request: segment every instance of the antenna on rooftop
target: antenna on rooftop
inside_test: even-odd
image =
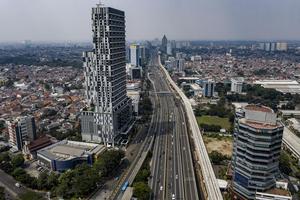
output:
[[[99,3],[97,4],[99,7],[104,6],[104,2],[103,4],[102,0],[99,0]]]

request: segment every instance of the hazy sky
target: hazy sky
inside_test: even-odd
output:
[[[246,39],[254,40],[257,39],[279,39],[283,40],[290,39],[296,39],[300,40],[300,0],[104,0],[105,5],[124,10],[126,14],[127,40],[161,38],[164,32],[169,39],[196,39],[203,40],[216,39],[224,40],[229,39],[233,40]],[[68,40],[91,41],[91,25],[90,16],[91,8],[99,1],[95,0],[0,0],[0,42],[9,41],[33,40],[34,41],[63,41]]]

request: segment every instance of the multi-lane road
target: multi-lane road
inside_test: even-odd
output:
[[[153,151],[153,157],[151,165],[151,175],[150,186],[153,191],[152,199],[187,199],[195,200],[199,199],[197,188],[190,147],[187,129],[185,119],[185,115],[184,110],[180,101],[173,92],[163,75],[157,63],[156,65],[149,67],[150,78],[154,85],[158,101],[159,119],[156,131],[156,136]]]

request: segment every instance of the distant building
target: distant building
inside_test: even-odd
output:
[[[190,86],[194,96],[198,96],[198,95],[202,94],[202,88],[197,84],[191,84]]]
[[[140,45],[139,48],[139,62],[141,63],[138,63],[142,66],[144,66],[146,64],[147,50],[145,46]]]
[[[215,82],[212,80],[206,80],[202,82],[202,90],[203,88],[202,95],[205,97],[212,97],[214,96],[215,88]]]
[[[26,141],[24,146],[23,147],[23,153],[26,158],[31,160],[32,159],[36,159],[37,157],[37,151],[48,146],[52,145],[52,144],[57,142],[55,139],[47,135],[43,135],[35,140],[31,141],[30,142]]]
[[[231,92],[237,93],[241,94],[239,93],[242,93],[243,84],[244,82],[244,78],[240,77],[235,77],[237,78],[231,78]]]
[[[177,62],[177,67],[178,71],[181,71],[179,72],[184,71],[185,67],[185,60],[183,59],[178,59]]]
[[[168,55],[172,55],[173,52],[171,51],[173,51],[172,46],[173,45],[169,42],[167,45],[167,53]]]
[[[269,43],[265,43],[264,50],[266,51],[270,51],[271,49],[271,43],[267,42]]]
[[[35,120],[33,116],[27,116],[25,117],[19,117],[13,120],[7,121],[6,122],[8,128],[9,140],[10,145],[11,145],[20,151],[21,151],[26,141],[32,141],[36,139],[36,127]]]
[[[142,68],[140,67],[134,67],[130,68],[130,78],[133,80],[141,79],[142,77]]]
[[[127,94],[130,99],[131,97],[133,108],[133,110],[136,115],[138,115],[139,111],[139,107],[140,95],[140,91],[132,90],[127,90]]]
[[[277,42],[276,45],[276,50],[279,51],[287,51],[288,49],[288,44],[285,42]]]
[[[92,165],[95,158],[106,150],[105,146],[97,144],[81,142],[64,140],[37,151],[37,158],[39,163],[44,166],[53,171],[62,172],[73,168],[77,165],[81,163],[86,163]]]
[[[259,80],[257,81],[256,81],[252,84],[260,85],[265,88],[275,89],[276,90],[283,93],[300,94],[300,84],[295,80]]]
[[[232,186],[235,193],[240,199],[255,199],[256,192],[264,192],[273,188],[276,186],[276,178],[279,174],[279,167],[278,169],[283,132],[283,125],[277,119],[276,113],[271,109],[267,107],[255,105],[248,105],[236,115],[234,133],[233,154],[232,159],[233,181]]]
[[[201,61],[202,59],[203,58],[199,55],[195,55],[197,56],[191,56],[191,61]]]
[[[167,61],[165,63],[166,68],[169,70],[177,70],[177,60],[173,57],[169,57]]]
[[[162,39],[161,47],[162,51],[167,52],[167,48],[168,40],[165,34]]]
[[[126,76],[125,35],[125,12],[109,7],[107,7],[98,4],[97,7],[92,8],[93,50],[88,52],[84,52],[83,56],[84,62],[84,70],[86,94],[87,103],[94,109],[86,113],[83,112],[81,117],[82,127],[82,133],[83,139],[93,139],[89,141],[104,143],[106,145],[114,145],[114,141],[117,136],[126,131],[132,121],[132,109],[131,100],[127,97],[126,90]],[[138,55],[133,56],[131,61],[138,65]],[[94,119],[94,124],[90,125],[92,116]],[[95,131],[91,135],[91,130]]]
[[[288,44],[285,42],[263,42],[265,43],[260,43],[259,42],[258,47],[260,50],[269,51],[287,51],[288,49]]]
[[[182,52],[178,52],[177,54],[176,52],[176,59],[184,59],[184,56]]]
[[[139,45],[135,44],[132,44],[130,47],[130,57],[131,65],[139,67],[137,66],[140,66],[140,49]]]

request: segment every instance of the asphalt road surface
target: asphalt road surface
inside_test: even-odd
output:
[[[159,119],[156,137],[153,152],[153,160],[151,168],[151,173],[152,177],[150,183],[153,193],[152,199],[162,199],[160,200],[168,199],[181,199],[194,200],[199,199],[195,177],[188,135],[183,107],[179,100],[172,91],[158,66],[154,65],[154,66],[149,67],[150,73],[150,77],[153,81],[155,86],[158,98],[161,117]]]

